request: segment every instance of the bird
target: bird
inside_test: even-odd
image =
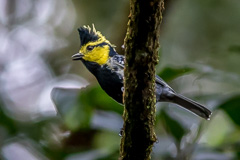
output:
[[[93,24],[92,28],[89,26],[83,26],[77,29],[79,33],[80,39],[80,51],[72,56],[73,61],[80,60],[85,66],[96,78],[102,89],[111,97],[116,101],[121,104],[123,104],[124,80],[124,72],[125,56],[117,53],[115,49],[116,46],[112,44],[102,35],[100,31],[97,31]],[[176,104],[181,107],[209,121],[212,112],[205,107],[201,104],[182,95],[175,92],[163,79],[156,75],[155,78],[155,86],[156,102],[168,102]]]

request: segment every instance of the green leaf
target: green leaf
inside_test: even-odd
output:
[[[55,103],[57,110],[61,116],[62,116],[67,127],[72,130],[84,129],[89,128],[93,112],[93,109],[97,109],[104,110],[113,111],[117,113],[122,114],[123,110],[123,106],[118,103],[115,101],[104,92],[100,87],[101,86],[88,86],[87,88],[79,89],[73,89],[55,88],[53,89],[51,94],[53,102]]]
[[[165,67],[158,75],[163,79],[166,81],[170,81],[178,77],[191,72],[195,69],[188,67],[177,68],[171,67]]]
[[[1,100],[0,102],[0,126],[4,126],[7,130],[9,135],[13,135],[17,133],[18,131],[18,127],[15,120],[8,116],[5,112],[3,108],[4,107],[1,103]]]
[[[218,106],[218,108],[224,110],[227,114],[233,121],[236,124],[240,126],[240,117],[239,113],[240,105],[240,95],[236,95],[232,97],[227,100]]]
[[[113,111],[117,113],[122,115],[123,111],[123,106],[114,100],[108,95],[102,89],[99,85],[91,87],[93,86],[87,88],[84,93],[83,92],[80,96],[81,101],[85,101],[83,102],[97,109],[108,111]]]
[[[56,106],[58,113],[63,117],[65,125],[71,130],[75,131],[81,129],[85,129],[89,128],[92,114],[92,107],[80,99],[80,94],[83,94],[86,89],[70,89],[58,88],[54,88],[52,91],[51,95],[52,99]]]
[[[168,114],[165,110],[162,110],[160,116],[160,120],[161,118],[164,127],[169,134],[173,136],[173,137],[178,143],[179,144],[180,144],[182,137],[186,134],[186,130],[183,127],[177,120],[173,118],[169,115]]]
[[[236,152],[236,155],[237,159],[240,159],[240,151]]]
[[[79,96],[80,89],[76,89],[58,88],[56,87],[52,89],[51,96],[52,100],[54,103],[58,112],[61,116],[65,116],[65,114],[71,110],[77,102],[78,94]]]
[[[240,53],[240,45],[231,45],[230,47],[229,45],[228,51],[236,53]]]

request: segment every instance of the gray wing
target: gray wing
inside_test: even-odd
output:
[[[116,55],[111,58],[110,59],[110,63],[112,67],[114,70],[119,72],[120,70],[123,77],[124,64],[125,62],[125,56],[121,55]],[[156,74],[155,79],[156,84],[160,85],[164,88],[168,88],[169,89],[173,92],[175,92],[165,81],[158,76]]]
[[[110,61],[112,67],[116,69],[114,70],[119,70],[117,71],[122,70],[122,71],[124,70],[125,56],[121,55],[116,55],[112,57]],[[165,87],[170,89],[171,91],[175,92],[165,81],[158,76],[156,74],[155,79],[156,84],[158,84],[162,86],[164,89]]]

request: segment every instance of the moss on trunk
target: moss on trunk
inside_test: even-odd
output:
[[[156,141],[156,136],[154,131],[155,117],[155,105],[156,101],[155,92],[155,66],[158,62],[158,54],[160,25],[162,18],[162,13],[164,6],[163,0],[130,0],[130,12],[127,33],[125,39],[125,53],[126,57],[124,77],[124,88],[125,86],[124,101],[125,107],[123,116],[124,120],[123,135],[121,142],[120,156],[119,160],[150,160],[153,143]]]

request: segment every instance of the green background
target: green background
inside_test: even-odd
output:
[[[123,107],[106,95],[101,89],[95,79],[80,62],[71,60],[71,56],[79,51],[79,36],[77,30],[80,26],[93,24],[109,41],[117,46],[116,50],[119,54],[123,54],[122,46],[125,35],[129,12],[129,1],[125,0],[110,1],[112,0],[74,0],[70,1],[58,0],[41,1],[21,0],[1,0],[0,5],[0,116],[0,159],[12,160],[29,159],[73,160],[77,159],[90,160],[117,160],[119,153],[120,138],[119,133],[122,127],[122,115]],[[186,159],[201,160],[240,159],[240,36],[240,0],[210,0],[206,1],[198,0],[166,0],[161,30],[159,56],[159,64],[156,72],[178,92],[203,104],[213,111],[212,120],[206,121],[184,110],[173,104],[163,103],[157,103],[156,132],[159,140],[154,144],[152,160]]]

